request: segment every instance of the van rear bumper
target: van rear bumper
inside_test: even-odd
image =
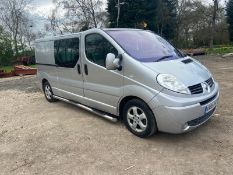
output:
[[[216,89],[207,97],[209,98],[205,99],[206,98],[204,95],[204,99],[191,105],[187,105],[180,104],[178,102],[178,107],[174,107],[168,106],[161,104],[158,102],[163,98],[159,95],[155,98],[156,102],[150,102],[154,104],[159,103],[156,107],[152,109],[156,119],[157,125],[159,131],[164,132],[176,134],[184,133],[192,130],[200,126],[209,120],[213,115],[216,109],[216,107],[219,96],[218,88],[218,84],[217,83],[215,87]],[[211,106],[212,104],[212,108],[209,110],[207,110],[209,106]],[[184,104],[185,104],[185,100],[187,103],[187,98],[184,99]],[[206,101],[205,105],[202,101]],[[207,99],[211,99],[208,101]]]

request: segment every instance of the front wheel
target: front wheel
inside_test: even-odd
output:
[[[123,116],[124,122],[128,130],[137,136],[143,138],[148,137],[155,134],[157,131],[157,126],[155,118],[152,112],[148,106],[142,101],[137,99],[133,99],[126,103],[123,110]]]
[[[53,102],[59,101],[53,97],[53,92],[51,87],[49,83],[48,82],[44,82],[46,83],[43,83],[43,88],[45,96],[45,98],[48,100],[46,101]]]

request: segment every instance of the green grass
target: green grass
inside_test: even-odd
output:
[[[35,68],[36,68],[36,65],[29,65],[30,67]]]
[[[233,53],[233,46],[225,46],[223,47],[216,47],[212,49],[206,49],[206,52],[209,54],[221,54],[221,55],[229,53]]]
[[[3,70],[8,73],[14,70],[14,66],[3,66],[5,67],[0,67],[0,70]],[[36,68],[36,65],[28,65],[31,67]]]
[[[14,67],[12,66],[5,66],[0,68],[1,70],[5,70],[3,71],[8,73],[12,71],[13,69],[14,71]]]

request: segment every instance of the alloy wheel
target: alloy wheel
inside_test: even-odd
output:
[[[133,129],[135,131],[140,133],[145,131],[147,127],[148,124],[147,117],[143,110],[138,107],[134,106],[130,108],[129,109],[127,113],[127,119],[128,123],[132,130]]]
[[[52,91],[49,85],[46,85],[45,88],[44,92],[45,91],[46,98],[50,100],[52,99]]]

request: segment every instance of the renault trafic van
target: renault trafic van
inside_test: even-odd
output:
[[[37,40],[35,44],[36,48],[35,52],[38,71],[38,79],[46,98],[50,103],[59,100],[67,102],[83,108],[114,122],[121,118],[129,131],[140,137],[148,137],[159,131],[171,133],[182,133],[190,131],[208,121],[214,113],[219,96],[219,87],[209,70],[196,60],[182,53],[163,38],[150,31],[135,29],[93,29],[79,33]]]

